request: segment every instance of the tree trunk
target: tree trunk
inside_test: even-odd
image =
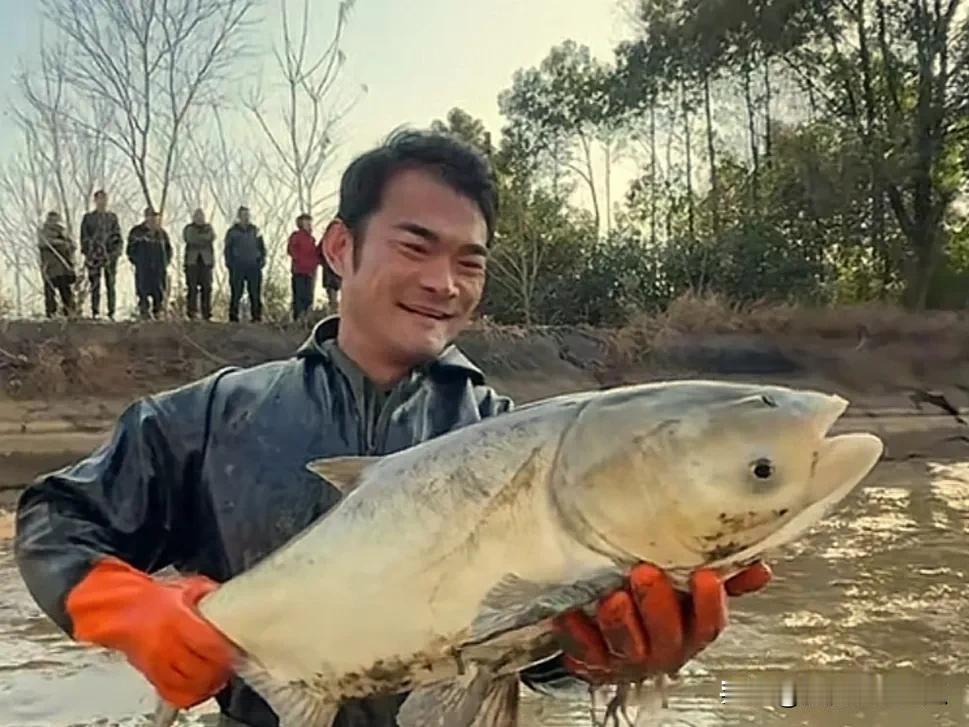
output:
[[[594,169],[591,151],[591,145],[584,133],[579,135],[579,139],[582,146],[586,170],[584,177],[590,192],[595,223],[596,235],[601,234],[601,215],[599,202],[594,177]]]
[[[764,85],[765,91],[765,106],[764,119],[765,129],[764,134],[765,152],[764,154],[765,162],[769,167],[772,154],[772,128],[771,117],[772,89],[770,71],[770,58],[765,52],[763,62]]]
[[[667,205],[666,226],[666,235],[667,241],[672,240],[673,234],[673,218],[675,205],[674,204],[675,197],[674,193],[672,175],[672,149],[673,131],[676,121],[676,105],[672,98],[669,107],[669,130],[666,136],[666,168],[665,181]]]
[[[756,133],[755,112],[752,96],[751,83],[751,72],[749,59],[744,61],[742,72],[744,95],[748,121],[748,134],[753,168],[752,179],[752,201],[755,206],[759,200],[759,151]]]
[[[885,237],[884,200],[880,171],[881,145],[877,119],[878,110],[873,84],[873,72],[866,19],[865,0],[857,0],[855,11],[859,48],[859,57],[862,77],[863,99],[865,109],[864,128],[864,139],[869,158],[869,197],[871,238],[870,243],[875,254],[883,259],[879,298],[885,298],[890,280],[890,261],[893,257],[887,248]]]
[[[611,233],[611,215],[612,211],[611,202],[611,187],[612,139],[608,137],[603,145],[605,156],[604,178],[605,196],[605,213],[606,231],[607,235]]]
[[[707,144],[710,169],[709,168],[711,190],[710,194],[711,202],[712,225],[714,237],[719,238],[721,231],[720,206],[720,197],[712,115],[709,74],[704,71],[703,78],[704,102],[707,130]]]
[[[695,209],[692,182],[692,140],[687,92],[685,82],[681,82],[681,89],[685,144],[685,160],[686,168],[685,173],[688,214],[688,233],[691,240],[696,240],[695,227]]]
[[[656,146],[656,124],[655,120],[656,102],[656,97],[654,93],[650,107],[650,190],[651,221],[650,225],[651,229],[651,245],[655,247],[657,240],[657,189],[656,185],[657,181],[656,167],[657,163]]]

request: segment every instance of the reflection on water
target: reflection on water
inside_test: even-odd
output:
[[[807,727],[910,727],[969,724],[965,700],[969,699],[969,598],[965,584],[969,565],[969,463],[882,463],[865,486],[806,538],[786,548],[774,561],[775,579],[766,591],[732,601],[731,624],[714,645],[685,669],[680,681],[670,688],[669,710],[652,711],[638,721],[641,727],[727,727],[735,725],[795,725]],[[154,698],[138,675],[110,655],[78,648],[59,636],[33,605],[14,572],[10,555],[0,545],[0,724],[53,727],[144,724],[137,717],[151,710]],[[803,680],[818,679],[823,676],[828,702],[819,706],[782,707],[776,690],[739,704],[721,704],[720,692],[723,681],[767,688],[793,676]],[[590,724],[589,700],[554,701],[525,694],[522,724],[538,727],[573,727]],[[861,672],[885,674],[881,707],[874,707],[836,689]],[[925,685],[926,679],[951,700],[948,705],[900,704],[899,684]],[[212,724],[210,707],[195,711],[183,724]]]

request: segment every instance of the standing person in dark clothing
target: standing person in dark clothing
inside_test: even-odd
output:
[[[297,230],[292,233],[288,242],[287,251],[292,260],[291,280],[292,284],[292,313],[294,321],[298,321],[313,305],[316,272],[321,262],[321,253],[312,234],[312,217],[305,213],[296,218]]]
[[[321,238],[320,243],[320,256],[322,260],[322,282],[327,298],[328,307],[331,312],[336,312],[338,305],[338,300],[341,280],[325,258],[322,246],[323,241]]]
[[[76,314],[74,293],[72,287],[76,280],[75,263],[75,255],[76,247],[74,241],[69,238],[58,212],[52,211],[47,215],[44,223],[38,231],[38,245],[45,300],[45,311],[47,318],[53,318],[57,311],[57,295],[60,295],[64,315],[71,318]]]
[[[341,501],[339,490],[306,470],[306,462],[323,457],[387,455],[513,409],[513,402],[487,385],[485,375],[454,344],[480,303],[498,203],[487,161],[473,149],[449,137],[405,131],[355,160],[342,176],[338,213],[324,232],[324,252],[343,282],[339,316],[321,321],[294,356],[246,369],[226,368],[193,383],[134,402],[120,417],[109,440],[84,461],[41,477],[20,496],[14,551],[23,582],[44,611],[73,639],[121,651],[170,703],[184,709],[216,696],[225,726],[278,727],[277,715],[232,669],[232,645],[196,611],[200,598],[263,559]],[[554,694],[589,685],[627,682],[674,671],[714,640],[727,623],[727,597],[763,587],[771,576],[765,564],[755,564],[724,583],[713,570],[694,580],[691,594],[676,594],[664,572],[646,563],[632,570],[629,585],[607,596],[594,617],[577,610],[555,621],[566,653],[519,672],[528,687]],[[342,706],[333,727],[393,727],[406,693],[351,700]],[[194,575],[162,580],[149,575],[170,565]]]
[[[191,222],[183,229],[183,239],[185,243],[184,266],[187,291],[187,316],[193,320],[198,312],[198,304],[200,295],[202,318],[207,321],[211,319],[211,296],[214,255],[213,245],[215,236],[212,226],[206,222],[204,211],[196,208]]]
[[[117,263],[124,245],[117,215],[107,210],[108,198],[104,189],[94,193],[95,209],[86,213],[81,220],[80,237],[81,251],[85,261],[90,289],[92,318],[98,319],[100,310],[101,279],[103,275],[106,292],[108,318],[113,320],[116,307],[116,281]]]
[[[160,319],[168,289],[167,268],[173,256],[173,251],[168,234],[160,225],[160,215],[148,206],[144,212],[145,216],[144,222],[132,228],[129,233],[126,253],[135,270],[136,293],[138,298],[139,312],[142,319],[149,318],[149,299],[151,317]]]
[[[248,294],[252,322],[260,322],[262,317],[262,301],[261,296],[262,272],[266,259],[266,247],[259,229],[250,222],[250,211],[245,207],[239,207],[237,221],[225,234],[225,262],[229,273],[230,289],[229,320],[235,322],[239,321],[239,307],[244,287]]]

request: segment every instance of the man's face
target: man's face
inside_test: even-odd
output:
[[[368,347],[386,352],[387,360],[408,368],[438,355],[467,325],[482,296],[485,277],[487,226],[478,205],[424,171],[411,170],[396,174],[385,187],[381,206],[364,225],[358,263],[354,269],[352,235],[339,220],[330,225],[325,236],[325,251],[332,267],[342,279],[340,308],[341,328],[350,327],[356,340],[366,340]]]
[[[102,194],[95,197],[95,202],[96,210],[100,212],[104,212],[107,207],[107,202],[108,202],[106,194]]]
[[[156,213],[150,213],[146,215],[145,220],[148,227],[152,229],[157,229],[160,223],[160,216]]]
[[[246,210],[239,213],[239,220],[241,225],[246,226],[250,224],[250,212]]]
[[[301,229],[307,232],[312,232],[312,219],[301,219],[299,225]]]
[[[199,209],[194,212],[193,217],[193,222],[197,225],[201,225],[205,224],[205,215],[203,210]]]

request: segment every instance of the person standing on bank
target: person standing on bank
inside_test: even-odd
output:
[[[298,322],[312,307],[314,299],[314,289],[317,269],[321,262],[320,252],[312,233],[312,217],[305,213],[296,218],[297,229],[292,233],[288,241],[287,251],[292,260],[291,278],[292,284],[292,310],[293,320]]]
[[[149,311],[153,318],[160,319],[168,289],[168,266],[173,257],[173,251],[168,234],[161,226],[160,215],[148,206],[144,212],[144,221],[129,231],[126,253],[135,270],[136,293],[138,298],[139,314],[142,319],[149,319]]]
[[[184,709],[216,696],[222,726],[277,727],[278,719],[266,702],[232,671],[232,645],[196,611],[199,599],[273,552],[342,500],[338,490],[306,470],[305,463],[322,457],[390,454],[513,409],[514,403],[487,384],[485,375],[454,343],[480,304],[499,203],[488,161],[465,143],[436,133],[401,132],[353,161],[342,176],[337,214],[324,233],[324,252],[343,282],[339,315],[320,321],[294,356],[248,368],[226,368],[188,385],[137,400],[121,415],[110,438],[84,461],[37,478],[18,502],[14,552],[21,577],[39,606],[73,639],[121,651],[170,704]],[[629,682],[675,671],[717,638],[726,625],[728,597],[761,589],[770,581],[770,568],[758,562],[725,582],[712,570],[695,576],[690,594],[677,594],[663,571],[645,563],[631,570],[628,584],[602,599],[592,616],[575,610],[554,621],[566,653],[519,672],[522,682],[532,690],[552,694],[588,695],[588,685]],[[346,701],[333,727],[395,727],[404,693]],[[149,575],[169,566],[194,574],[164,581]]]
[[[107,315],[109,319],[114,320],[116,305],[116,282],[117,262],[121,255],[124,244],[117,214],[107,210],[108,196],[104,190],[98,190],[94,195],[95,209],[86,213],[82,219],[80,227],[80,240],[81,252],[84,258],[89,282],[92,317],[96,320],[100,314],[101,279],[103,275],[107,301]]]
[[[341,285],[341,280],[327,260],[323,248],[323,239],[321,238],[319,246],[320,256],[322,263],[322,283],[326,294],[329,312],[333,313],[337,311],[338,307],[339,293]]]
[[[201,297],[201,317],[208,322],[211,318],[211,299],[214,257],[214,248],[215,232],[211,225],[207,223],[203,209],[195,209],[192,220],[183,230],[183,239],[185,244],[184,259],[184,266],[186,285],[186,311],[188,319],[195,319],[198,313],[199,298]]]
[[[261,294],[263,269],[266,261],[266,247],[259,229],[251,223],[249,209],[243,206],[238,209],[237,222],[226,232],[224,248],[225,262],[229,274],[230,286],[229,320],[236,323],[239,319],[239,306],[244,288],[248,294],[252,322],[260,322],[262,318],[262,303]]]
[[[76,280],[75,263],[76,246],[67,233],[59,215],[56,211],[51,211],[47,215],[44,223],[38,231],[38,246],[40,257],[40,266],[42,274],[46,317],[53,318],[57,311],[57,295],[60,295],[64,315],[70,318],[76,314],[73,286]]]

